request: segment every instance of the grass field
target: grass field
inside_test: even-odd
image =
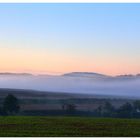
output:
[[[60,137],[58,136],[69,137],[85,137],[114,137],[127,137],[131,136],[132,137],[136,137],[140,136],[140,120],[138,119],[116,119],[94,118],[88,117],[90,118],[84,117],[34,117],[24,116],[26,117],[20,116],[16,116],[12,117],[0,117],[0,136],[3,137],[9,136],[22,137],[28,136],[30,137],[34,136],[35,137],[44,137],[42,136],[51,137]]]

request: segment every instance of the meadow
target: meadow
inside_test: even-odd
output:
[[[108,118],[103,118],[83,117],[53,117],[25,116],[8,116],[6,117],[0,117],[0,137],[139,137],[140,135],[140,120],[138,119],[128,119]]]

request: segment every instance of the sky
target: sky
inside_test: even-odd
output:
[[[77,71],[80,72],[96,72],[110,75],[131,74],[135,74],[140,73],[140,23],[140,4],[119,4],[115,4],[81,3],[68,4],[60,3],[49,3],[41,4],[37,3],[27,4],[1,4],[0,5],[0,72],[24,72],[46,74],[59,74]]]

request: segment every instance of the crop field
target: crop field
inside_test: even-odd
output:
[[[136,137],[140,136],[140,120],[138,119],[110,119],[106,118],[76,117],[41,117],[33,116],[35,117],[25,116],[26,117],[20,116],[10,116],[8,117],[0,117],[0,137],[131,137]]]

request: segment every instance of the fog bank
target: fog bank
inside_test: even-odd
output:
[[[109,79],[101,79],[99,80],[90,78],[78,77],[57,76],[32,76],[34,75],[26,76],[13,76],[1,75],[0,78],[0,88],[4,88],[21,89],[29,89],[45,91],[65,92],[74,93],[90,94],[103,95],[123,96],[129,96],[136,97],[140,97],[140,78],[136,79],[119,80]]]

